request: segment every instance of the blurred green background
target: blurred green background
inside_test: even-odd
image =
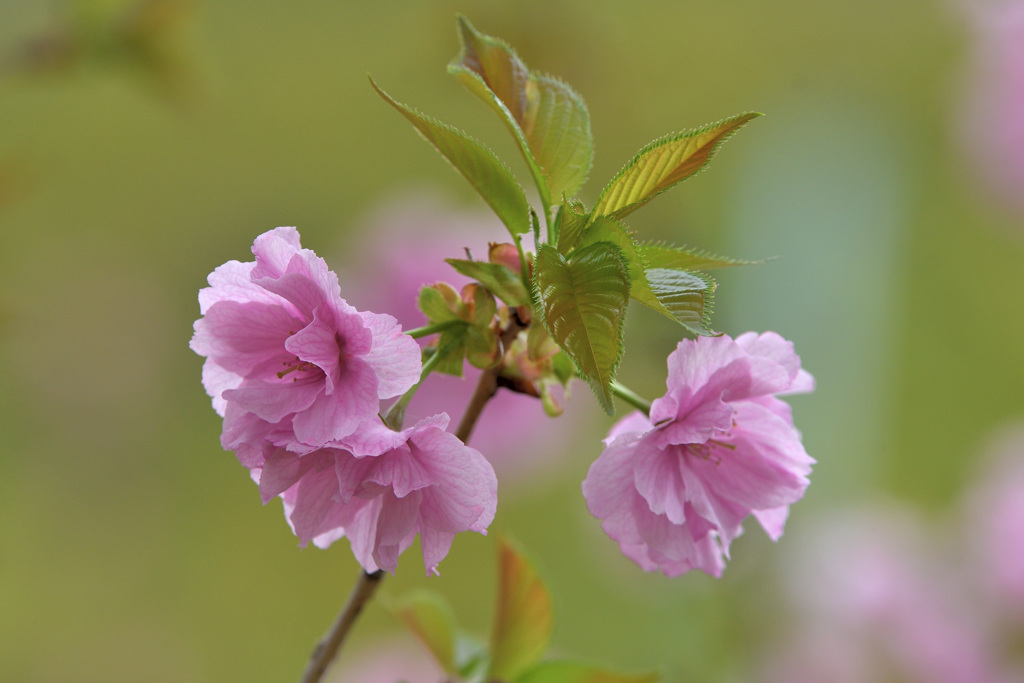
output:
[[[787,535],[774,546],[754,527],[733,546],[733,561],[720,581],[696,573],[672,580],[644,573],[623,557],[587,512],[578,487],[610,423],[582,385],[572,398],[586,405],[570,448],[549,454],[561,464],[503,489],[492,534],[508,534],[527,548],[555,595],[557,653],[623,670],[661,670],[667,681],[751,681],[787,618],[776,584],[787,553],[812,519],[837,505],[895,499],[938,521],[952,516],[990,430],[1024,416],[1024,229],[1020,215],[998,205],[969,169],[956,133],[958,109],[969,74],[972,35],[962,14],[936,2],[538,2],[309,2],[164,1],[149,15],[132,19],[133,2],[4,0],[0,10],[0,374],[0,679],[12,681],[270,681],[295,679],[346,595],[358,569],[344,541],[325,551],[298,548],[276,501],[263,508],[245,470],[217,444],[220,424],[199,381],[202,360],[188,349],[198,290],[212,268],[229,259],[247,260],[254,236],[278,225],[297,225],[304,242],[341,271],[358,261],[368,222],[406,194],[430,194],[456,212],[479,212],[483,205],[464,182],[368,87],[367,72],[395,97],[471,132],[499,151],[525,183],[524,166],[497,120],[444,71],[457,49],[455,13],[465,12],[481,31],[507,39],[531,67],[561,76],[587,98],[597,147],[595,167],[581,197],[588,202],[638,148],[657,136],[752,109],[768,113],[729,141],[710,169],[628,219],[637,233],[746,258],[780,257],[761,266],[721,273],[714,323],[727,333],[773,329],[790,338],[819,383],[815,395],[793,399],[797,424],[818,464],[805,500],[792,509]],[[425,585],[447,596],[465,626],[483,635],[491,617],[496,547],[490,538],[459,537],[438,578],[424,578],[417,544],[383,588],[393,596]],[[664,357],[680,337],[680,327],[634,309],[621,379],[648,397],[664,389]],[[402,628],[375,604],[344,655],[356,659]]]

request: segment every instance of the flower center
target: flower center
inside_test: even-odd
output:
[[[286,369],[276,373],[279,379],[283,379],[287,375],[294,372],[305,373],[314,372],[320,368],[311,362],[301,360],[297,356],[292,360],[284,361],[282,364]],[[293,376],[292,381],[296,382],[301,378]]]

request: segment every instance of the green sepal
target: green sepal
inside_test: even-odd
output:
[[[456,323],[440,333],[436,346],[440,359],[434,371],[461,377],[463,373],[463,358],[478,368],[490,367],[498,358],[500,348],[496,332],[492,329],[492,322],[497,310],[494,299],[487,289],[475,283],[467,284],[459,294],[447,283],[440,282],[422,287],[418,300],[420,309],[432,324],[447,322]]]
[[[661,193],[706,167],[722,143],[735,131],[760,114],[756,113],[747,113],[686,132],[664,136],[643,147],[625,167],[617,173],[602,192],[592,211],[592,216],[607,216],[621,218],[637,209]]]
[[[626,675],[606,671],[594,666],[564,661],[549,661],[535,666],[514,680],[514,683],[653,683],[661,678],[656,674]]]
[[[528,290],[524,285],[520,273],[514,272],[503,265],[496,263],[449,258],[445,260],[459,273],[476,280],[509,306],[528,305],[530,300]]]
[[[543,312],[544,325],[552,337],[577,366],[580,375],[587,380],[605,411],[612,415],[613,407],[610,385],[622,354],[622,335],[630,287],[628,268],[620,249],[613,243],[601,241],[575,250],[568,259],[547,243],[539,247],[534,268],[534,283]]]
[[[658,242],[638,243],[639,251],[648,268],[665,268],[690,271],[761,264],[763,260],[751,261],[719,256],[703,250],[695,249]]]
[[[590,170],[593,154],[593,143],[588,111],[582,98],[568,85],[556,78],[530,71],[510,46],[499,39],[478,32],[465,17],[459,16],[458,23],[461,51],[448,66],[448,71],[496,112],[509,129],[519,146],[535,180],[544,208],[550,207],[552,197],[574,194],[584,182]]]
[[[370,79],[371,85],[381,97],[412,123],[416,130],[442,154],[460,174],[464,176],[493,210],[514,236],[530,229],[530,207],[523,191],[511,173],[493,152],[458,129],[427,116],[410,107],[395,100]]]
[[[499,568],[498,597],[490,645],[491,660],[487,680],[512,680],[540,659],[546,650],[552,631],[552,607],[550,594],[531,563],[507,541],[502,540],[499,545]]]

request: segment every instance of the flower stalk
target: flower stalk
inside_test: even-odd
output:
[[[371,573],[362,572],[347,602],[335,622],[314,649],[300,683],[316,683],[320,681],[328,666],[337,655],[352,626],[379,585],[384,575],[382,569]]]

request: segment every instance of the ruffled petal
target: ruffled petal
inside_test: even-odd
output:
[[[363,358],[376,372],[378,379],[378,397],[384,399],[403,394],[419,381],[422,367],[420,346],[413,339],[404,333],[394,317],[384,314],[362,312],[362,319],[373,336],[372,346]]]

